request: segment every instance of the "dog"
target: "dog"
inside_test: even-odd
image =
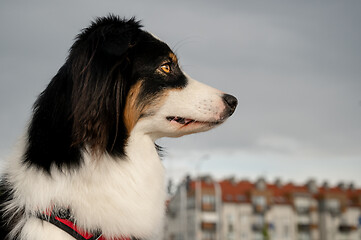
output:
[[[162,232],[166,198],[164,169],[159,156],[159,147],[155,144],[155,140],[163,137],[179,137],[184,135],[206,131],[220,125],[234,112],[237,105],[237,98],[196,81],[182,71],[176,55],[163,41],[144,30],[139,21],[134,18],[124,19],[114,15],[109,15],[96,19],[76,37],[65,62],[35,102],[31,119],[26,132],[19,142],[4,169],[0,184],[1,198],[1,239],[35,240],[114,239],[154,239],[160,236]]]

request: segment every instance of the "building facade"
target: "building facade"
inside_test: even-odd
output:
[[[339,185],[335,187],[330,187],[326,184],[318,187],[314,181],[310,181],[303,185],[296,185],[291,183],[283,184],[278,180],[273,183],[267,183],[264,179],[260,179],[255,182],[243,181],[237,181],[233,179],[227,179],[220,181],[214,181],[211,177],[207,176],[192,180],[188,177],[178,188],[176,192],[169,201],[167,205],[167,215],[164,238],[166,240],[269,240],[273,239],[280,240],[361,240],[361,189],[356,189],[352,186]]]

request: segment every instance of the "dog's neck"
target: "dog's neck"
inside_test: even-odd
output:
[[[17,206],[23,205],[27,214],[35,214],[55,206],[70,208],[78,225],[87,230],[101,229],[105,237],[128,236],[143,238],[148,238],[157,234],[158,229],[162,229],[165,203],[164,169],[161,163],[153,141],[149,136],[133,131],[128,140],[124,159],[115,159],[107,154],[96,159],[85,150],[83,154],[84,162],[78,170],[70,172],[60,170],[54,167],[51,172],[51,176],[34,167],[24,166],[21,162],[21,157],[17,157],[16,161],[11,164],[10,169],[14,176],[14,183],[19,191],[14,201]],[[37,191],[29,191],[29,189],[37,189]]]
[[[99,219],[104,218],[96,223],[102,225],[102,230],[105,235],[114,236],[121,234],[126,236],[147,237],[154,234],[157,229],[162,229],[165,205],[164,167],[161,163],[153,140],[148,136],[134,130],[129,138],[125,150],[127,156],[123,159],[113,159],[109,156],[105,156],[94,166],[94,161],[85,159],[90,168],[94,168],[92,179],[95,181],[91,184],[86,184],[88,188],[93,188],[93,198],[97,201],[89,200],[90,211],[95,215],[91,218]],[[88,221],[89,215],[86,211],[87,216],[84,219],[87,226],[93,225]],[[89,169],[84,169],[83,172],[87,179]],[[82,204],[76,209],[82,210]],[[104,211],[104,215],[100,214]]]

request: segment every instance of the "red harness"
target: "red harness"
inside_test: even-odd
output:
[[[49,211],[39,215],[38,217],[43,220],[48,222],[51,223],[69,234],[77,240],[105,240],[107,239],[101,235],[103,234],[99,231],[95,233],[86,232],[77,226],[76,225],[71,218],[69,210],[61,209],[57,212],[59,213],[54,213],[54,211]],[[135,238],[127,237],[121,237],[119,238],[114,238],[114,240],[131,240]]]

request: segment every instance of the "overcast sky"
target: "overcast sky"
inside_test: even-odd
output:
[[[140,19],[147,30],[153,33],[169,44],[178,54],[183,69],[194,78],[236,96],[240,103],[233,117],[223,125],[212,131],[177,139],[162,139],[159,143],[165,147],[167,152],[164,163],[168,171],[168,176],[178,180],[188,172],[194,175],[210,173],[219,178],[232,175],[237,177],[254,179],[261,175],[271,181],[278,177],[286,181],[303,182],[312,177],[320,183],[325,180],[335,183],[341,180],[361,184],[361,1],[176,1],[101,1],[89,0],[67,1],[25,0],[19,1],[2,0],[0,4],[0,158],[5,159],[16,140],[23,133],[31,112],[31,106],[39,94],[62,65],[76,34],[96,17],[112,13],[127,17],[135,16]]]

